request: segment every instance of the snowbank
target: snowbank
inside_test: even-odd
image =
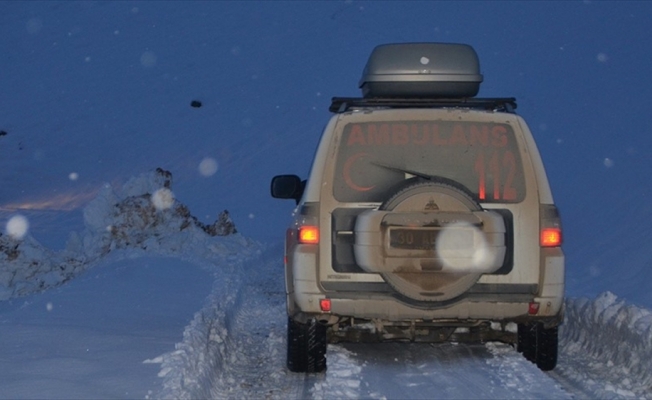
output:
[[[239,253],[243,247],[252,246],[253,242],[238,235],[234,224],[226,210],[220,213],[216,221],[209,225],[204,224],[191,214],[187,207],[176,200],[171,189],[172,177],[170,173],[160,169],[132,178],[119,189],[106,184],[84,210],[85,231],[80,234],[72,231],[65,250],[56,253],[44,247],[28,234],[22,238],[0,234],[0,301],[26,295],[60,285],[88,269],[109,253],[118,249],[135,249],[145,251],[153,251],[158,254],[193,258],[217,254],[221,256]]]
[[[77,259],[68,257],[62,254],[56,254],[42,246],[30,236],[26,236],[23,240],[18,240],[8,235],[0,235],[0,301],[28,294],[61,284],[82,271],[85,266]]]
[[[652,398],[652,312],[627,303],[608,291],[593,300],[583,298],[566,300],[566,317],[561,329],[560,353],[563,357],[558,369],[564,375],[577,382],[582,382],[584,386],[592,386],[593,393],[599,393],[601,398]]]
[[[273,246],[230,259],[216,271],[212,291],[203,308],[195,314],[193,319],[184,331],[183,341],[177,344],[174,351],[160,356],[157,361],[161,363],[160,377],[164,379],[161,393],[153,394],[155,398],[185,399],[208,398],[299,398],[305,396],[291,388],[302,388],[299,382],[303,376],[288,374],[284,366],[285,300],[280,272],[279,257],[283,250]]]

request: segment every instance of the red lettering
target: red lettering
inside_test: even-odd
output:
[[[451,137],[449,141],[449,145],[464,145],[464,146],[468,145],[468,144],[463,127],[459,124],[455,124],[453,127],[453,131]]]
[[[430,144],[437,146],[470,146],[503,148],[509,146],[509,128],[503,125],[453,123],[443,125],[445,129],[441,130],[441,125],[436,123],[359,123],[351,125],[348,136],[346,140],[347,146],[362,145],[393,145],[400,146],[412,144],[419,146]]]
[[[392,124],[392,145],[404,145],[408,144],[410,139],[409,136],[409,129],[407,125],[403,124]]]
[[[428,143],[429,139],[429,132],[428,125],[424,123],[424,124],[420,125],[414,124],[411,125],[411,131],[412,143],[419,145],[424,145]],[[419,127],[422,127],[421,132]]]
[[[390,129],[389,124],[385,123],[381,124],[378,130],[378,125],[374,124],[368,124],[367,127],[368,129],[367,134],[368,140],[368,144],[382,145],[384,144],[386,145],[390,143]]]
[[[508,144],[507,130],[503,125],[497,125],[492,128],[492,146],[497,147],[504,147]]]
[[[516,190],[513,186],[513,182],[515,177],[516,169],[516,160],[513,153],[510,151],[505,151],[503,158],[503,167],[507,169],[507,175],[504,188],[503,189],[503,200],[516,200],[517,196]]]
[[[475,171],[478,175],[478,196],[480,200],[485,200],[486,198],[485,168],[484,156],[482,152],[478,152],[478,153],[474,167]]]
[[[516,159],[513,152],[508,151],[494,151],[491,156],[488,162],[488,171],[486,170],[485,155],[483,152],[478,152],[476,158],[474,166],[474,171],[478,178],[478,196],[479,200],[486,200],[487,192],[486,186],[489,184],[492,200],[515,201],[518,197],[517,189],[513,186],[517,170]]]
[[[366,153],[356,153],[349,157],[346,161],[343,166],[343,177],[347,185],[351,188],[356,191],[363,192],[368,191],[374,188],[376,186],[361,186],[355,183],[352,175],[361,176],[363,171],[360,171],[359,168],[354,168],[355,164],[359,159],[370,156]]]
[[[470,135],[469,142],[471,146],[475,146],[479,144],[486,147],[489,143],[489,130],[486,124],[479,127],[476,125],[470,125]]]
[[[439,146],[447,144],[446,140],[441,138],[440,135],[439,129],[439,125],[435,124],[432,125],[432,131],[431,129],[433,140],[432,138],[432,143]]]
[[[362,129],[359,124],[354,124],[351,128],[348,139],[347,144],[347,146],[351,146],[357,144],[361,145],[365,145],[365,138]]]

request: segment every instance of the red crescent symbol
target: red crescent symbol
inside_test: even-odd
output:
[[[374,188],[375,186],[364,187],[356,184],[351,177],[350,170],[352,166],[358,159],[370,155],[367,153],[356,153],[347,159],[343,167],[343,173],[344,179],[347,185],[353,189],[361,192],[368,191]]]

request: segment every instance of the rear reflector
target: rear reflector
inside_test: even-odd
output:
[[[299,243],[306,244],[319,244],[319,230],[317,226],[303,226],[299,228]]]
[[[320,307],[323,312],[330,312],[331,310],[331,300],[329,299],[321,299],[320,302]]]
[[[531,315],[535,315],[537,314],[539,310],[540,304],[536,302],[531,302],[529,303],[528,314]]]
[[[540,243],[542,247],[555,247],[560,246],[562,241],[561,232],[560,228],[545,228],[541,230]]]

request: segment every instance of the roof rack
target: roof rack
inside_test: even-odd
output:
[[[512,97],[508,98],[452,98],[448,99],[444,98],[363,98],[333,97],[329,111],[335,113],[343,113],[352,108],[469,108],[499,111],[511,113],[517,108],[516,99]]]

